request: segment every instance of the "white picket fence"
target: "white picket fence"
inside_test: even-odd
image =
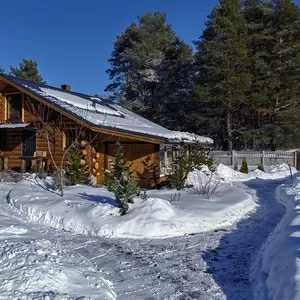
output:
[[[247,161],[248,165],[261,165],[266,166],[283,163],[289,163],[296,168],[300,166],[297,166],[298,151],[211,151],[210,153],[214,159],[214,162],[232,166],[235,164],[241,165],[242,160],[245,158]]]

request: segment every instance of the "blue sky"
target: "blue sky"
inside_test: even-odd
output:
[[[218,0],[117,0],[80,0],[11,0],[2,2],[0,22],[1,30],[0,64],[8,71],[10,65],[16,66],[23,58],[37,60],[42,75],[49,85],[59,86],[64,83],[71,85],[73,90],[91,94],[102,94],[109,80],[105,71],[109,66],[107,61],[110,56],[116,36],[122,32],[130,23],[135,22],[137,15],[142,15],[148,11],[166,11],[168,21],[181,38],[190,44],[201,35],[204,21],[214,5],[218,3]]]
[[[136,15],[142,15],[148,11],[163,11],[167,13],[168,23],[172,24],[173,28],[183,40],[189,43],[200,36],[203,29],[203,22],[217,0],[114,0],[87,0],[83,1],[75,0],[10,0],[1,2],[1,14],[0,21],[1,31],[0,64],[8,71],[10,65],[16,66],[23,58],[37,60],[42,75],[48,84],[56,86],[66,83],[72,86],[72,90],[92,94],[98,93],[103,94],[104,88],[109,81],[108,75],[104,72],[109,66],[107,61],[110,56],[116,36],[122,32],[130,24],[136,21]]]

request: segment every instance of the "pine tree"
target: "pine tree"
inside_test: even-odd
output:
[[[109,62],[111,67],[107,71],[112,81],[106,88],[106,90],[114,93],[120,104],[160,124],[170,128],[185,129],[184,118],[188,114],[188,110],[193,111],[195,110],[191,102],[194,95],[193,83],[194,77],[192,49],[188,45],[181,41],[172,29],[170,25],[166,24],[166,15],[157,11],[156,13],[148,13],[141,17],[138,17],[138,23],[130,25],[117,39]]]
[[[251,82],[251,77],[247,68],[249,63],[248,56],[248,39],[245,20],[241,11],[241,5],[239,0],[222,0],[219,5],[214,8],[206,23],[206,27],[200,39],[195,42],[197,49],[196,58],[198,74],[198,80],[197,91],[199,95],[199,105],[203,107],[204,111],[203,116],[205,116],[205,112],[209,112],[209,115],[205,117],[210,119],[209,125],[215,126],[213,131],[223,133],[222,141],[226,143],[227,150],[233,150],[233,143],[238,136],[238,133],[243,124],[241,124],[242,119],[241,114],[244,108],[246,94],[250,88]],[[210,129],[204,127],[207,131]],[[204,119],[204,123],[208,120]]]
[[[71,147],[68,153],[68,162],[67,177],[70,182],[71,185],[75,185],[78,184],[83,181],[87,178],[87,173],[86,166],[81,163],[82,161],[82,153],[79,148],[75,145],[75,146]]]
[[[300,19],[299,8],[294,4],[292,0],[271,0],[273,7],[273,27],[274,46],[272,50],[270,64],[271,64],[273,79],[270,91],[270,99],[272,103],[273,112],[272,114],[273,120],[276,125],[272,138],[272,144],[273,148],[285,146],[285,147],[298,145],[300,139],[298,126],[300,122],[294,123],[295,117],[300,111],[299,105],[300,105],[299,95],[300,85],[300,31]],[[293,136],[291,140],[287,140],[286,136]]]
[[[36,62],[32,60],[23,59],[22,62],[19,63],[19,67],[16,67],[10,66],[10,75],[18,77],[22,79],[28,80],[36,82],[45,84],[46,83],[43,79],[39,72],[37,62]]]
[[[300,27],[299,8],[294,4],[292,0],[273,0],[268,2],[256,0],[247,0],[245,4],[244,14],[247,22],[248,33],[251,38],[250,48],[251,66],[250,70],[253,77],[253,81],[249,95],[249,111],[248,126],[245,135],[248,140],[253,140],[252,144],[252,148],[265,149],[270,147],[273,151],[277,148],[292,147],[298,145],[300,138],[299,122],[297,116],[300,111],[299,106],[298,93],[300,86],[299,75],[300,51]]]
[[[0,73],[4,74],[5,73],[5,69],[0,65]]]
[[[248,166],[246,158],[245,157],[242,161],[242,166],[241,164],[240,172],[247,174],[248,174]]]
[[[252,78],[252,84],[247,99],[247,109],[245,109],[246,115],[245,114],[246,125],[242,133],[244,145],[245,148],[264,149],[268,147],[270,143],[268,125],[270,122],[269,111],[270,111],[268,91],[269,89],[271,70],[268,62],[272,47],[273,47],[273,41],[270,29],[272,26],[272,11],[270,3],[267,3],[261,0],[246,0],[243,12],[246,21],[249,40],[249,51],[250,63],[249,68]]]
[[[121,174],[125,172],[132,176],[132,172],[130,170],[130,164],[128,161],[127,156],[122,146],[118,141],[116,144],[115,157],[115,159],[110,163],[111,167],[110,171],[106,170],[105,173],[105,183],[109,191],[111,191],[111,186],[114,182],[114,180],[116,177],[119,181],[123,175]]]
[[[120,215],[125,215],[129,207],[129,203],[133,203],[134,197],[139,195],[139,188],[136,181],[133,176],[126,155],[122,146],[118,142],[116,145],[115,160],[111,163],[112,169],[110,173],[106,173],[106,181],[109,191],[113,192],[115,196],[116,201],[120,208]]]

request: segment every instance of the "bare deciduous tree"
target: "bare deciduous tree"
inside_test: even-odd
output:
[[[100,134],[98,133],[87,130],[84,125],[80,120],[85,119],[88,110],[82,110],[82,115],[77,122],[65,118],[62,114],[55,111],[49,107],[39,102],[33,101],[28,97],[25,101],[26,106],[32,117],[32,124],[33,128],[40,136],[44,138],[47,144],[47,149],[52,166],[59,177],[59,185],[60,195],[64,196],[65,183],[64,181],[65,165],[67,156],[71,148],[80,143],[82,146],[89,145],[99,138]],[[63,136],[64,134],[65,143],[61,157],[55,159],[55,152],[57,132]],[[90,164],[89,160],[82,163]]]

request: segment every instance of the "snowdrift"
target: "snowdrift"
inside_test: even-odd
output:
[[[300,210],[300,176],[292,184],[280,185],[276,191],[276,199],[286,207],[286,214],[273,232],[266,241],[262,248],[253,270],[253,278],[256,278],[254,294],[254,299],[290,300],[300,299]]]
[[[17,184],[8,195],[8,202],[15,208],[26,214],[33,221],[73,232],[94,236],[132,238],[160,238],[176,236],[213,230],[230,226],[256,207],[255,203],[251,196],[241,189],[222,182],[222,192],[209,198],[189,191],[161,190],[148,191],[149,198],[145,200],[136,197],[135,203],[130,205],[128,213],[120,218],[118,208],[113,195],[105,189],[85,186],[70,187],[66,189],[65,197],[61,198],[54,192],[47,190],[45,183],[32,177],[24,180]],[[175,193],[180,193],[180,197],[175,201],[171,201]]]
[[[290,170],[288,165],[286,164],[282,164],[271,166],[269,167],[267,172],[264,172],[258,169],[257,169],[246,174],[234,170],[230,167],[222,164],[219,164],[216,168],[216,174],[226,181],[246,181],[254,179],[272,180],[284,178],[290,176]],[[298,171],[293,167],[291,168],[292,174],[294,174]]]

